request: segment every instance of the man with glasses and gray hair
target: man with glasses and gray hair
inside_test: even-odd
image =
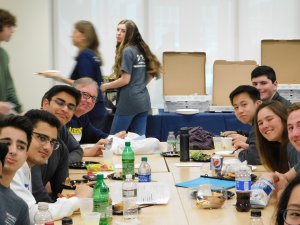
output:
[[[84,149],[84,156],[97,156],[101,154],[105,144],[109,143],[106,138],[110,135],[97,128],[92,124],[89,118],[88,114],[94,107],[96,103],[99,90],[98,84],[92,79],[88,77],[84,77],[74,81],[73,87],[80,91],[81,95],[81,99],[79,104],[76,108],[74,115],[70,121],[66,125],[69,131],[75,138],[79,143],[84,144],[91,143],[95,143],[94,147]],[[120,138],[125,138],[126,135],[126,131],[121,131],[114,135]]]
[[[32,140],[27,153],[27,159],[23,166],[16,173],[11,184],[11,187],[14,192],[26,202],[29,208],[29,212],[31,223],[33,225],[33,219],[35,214],[38,210],[38,206],[34,197],[32,191],[31,168],[36,165],[40,165],[45,164],[53,152],[58,151],[60,145],[57,139],[59,130],[61,126],[60,121],[53,115],[47,111],[39,110],[30,110],[25,115],[33,124]],[[78,197],[91,197],[91,188],[87,186],[81,186],[76,191],[76,196],[68,199],[64,198],[52,204],[49,204],[49,210],[54,220],[60,219],[66,216],[72,215],[74,211],[78,209],[79,205],[79,201]]]

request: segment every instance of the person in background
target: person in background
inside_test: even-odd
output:
[[[23,200],[13,192],[10,187],[11,182],[17,171],[23,165],[26,160],[27,156],[27,151],[31,141],[32,132],[33,128],[31,123],[26,117],[22,116],[10,116],[0,120],[0,142],[7,145],[8,147],[8,152],[4,160],[0,162],[2,171],[2,179],[0,179],[0,223],[3,224],[26,225],[30,225],[28,207],[24,200]],[[3,145],[0,150],[7,151],[7,149],[3,149]]]
[[[76,59],[76,64],[70,78],[66,78],[62,76],[55,73],[39,73],[42,75],[49,78],[52,78],[61,82],[71,85],[73,84],[74,80],[84,77],[89,77],[96,81],[99,87],[102,83],[103,79],[100,67],[103,61],[101,55],[99,51],[99,42],[97,34],[92,22],[82,20],[77,22],[74,26],[74,30],[72,36],[73,45],[78,48],[78,54],[75,59]],[[103,129],[104,127],[107,114],[107,111],[105,107],[103,93],[99,91],[95,104],[95,106],[88,114],[90,120],[95,127],[99,129]]]
[[[287,100],[278,94],[277,90],[278,84],[275,72],[271,67],[263,65],[255,68],[251,73],[251,77],[252,85],[257,88],[260,93],[261,101],[275,100],[280,102],[286,107],[288,107],[291,103]],[[233,138],[233,142],[240,141],[245,141],[248,135],[248,133],[243,131],[225,131],[227,132],[223,132],[224,136],[231,137]]]
[[[113,69],[117,79],[114,81],[102,84],[100,89],[104,92],[110,89],[118,89],[117,96],[116,110],[111,129],[109,134],[114,134],[123,130],[133,132],[141,135],[145,135],[148,112],[151,107],[150,97],[146,86],[154,77],[159,78],[161,71],[161,64],[156,57],[151,51],[148,45],[144,41],[135,23],[130,20],[123,20],[118,23],[116,36],[117,40],[115,62]]]
[[[15,88],[13,80],[10,73],[9,66],[9,58],[7,52],[0,46],[0,117],[2,115],[8,114],[13,110],[19,113],[22,111],[21,105],[18,99]],[[0,8],[0,45],[2,42],[6,42],[10,41],[10,39],[14,31],[16,24],[16,17],[6,10]]]
[[[258,89],[260,93],[261,100],[264,101],[271,100],[275,100],[280,102],[286,107],[288,107],[291,103],[286,99],[279,95],[277,91],[278,84],[275,71],[271,67],[264,65],[255,68],[251,73],[251,79],[252,85]]]
[[[102,149],[107,142],[109,141],[104,138],[108,138],[108,134],[99,129],[95,128],[90,121],[87,113],[92,110],[95,105],[98,93],[99,88],[96,82],[90,78],[86,77],[85,78],[81,78],[77,80],[73,83],[73,87],[80,91],[81,95],[81,100],[75,111],[74,115],[70,121],[66,125],[69,131],[75,138],[80,144],[93,143],[97,143],[94,145],[98,145],[102,148],[95,148],[95,151],[91,151],[90,148],[84,148],[84,156],[97,156],[102,153]],[[126,131],[122,131],[114,135],[123,138],[126,136]]]
[[[277,205],[276,216],[275,215],[276,221],[276,225],[285,225],[296,224],[300,224],[300,176],[298,176],[294,179],[293,179],[285,189],[282,194]]]
[[[59,129],[61,125],[57,118],[49,112],[41,110],[30,110],[24,115],[32,122],[33,128],[32,140],[27,153],[27,160],[15,175],[11,184],[11,189],[26,202],[29,208],[29,212],[31,223],[34,224],[34,216],[38,210],[38,206],[34,197],[32,194],[32,183],[30,173],[31,168],[35,165],[40,165],[45,164],[53,152],[59,149],[59,143],[57,139]],[[54,220],[60,219],[66,216],[71,216],[75,210],[79,209],[79,201],[78,197],[91,197],[91,191],[89,186],[80,185],[76,189],[74,197],[68,198],[62,198],[55,202],[56,203],[49,204],[49,210]]]
[[[256,88],[252,86],[246,85],[240,85],[235,89],[231,92],[229,97],[232,104],[234,108],[235,114],[238,120],[245,124],[249,124],[252,127],[248,137],[247,137],[246,141],[238,140],[233,143],[235,149],[234,155],[242,161],[247,160],[248,164],[256,165],[261,164],[258,153],[256,147],[256,140],[255,129],[253,125],[253,120],[256,113],[256,110],[262,102],[260,99],[260,94]]]

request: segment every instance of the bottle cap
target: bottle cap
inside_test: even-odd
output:
[[[41,210],[48,210],[48,203],[46,202],[39,202],[38,205],[38,209]]]
[[[189,134],[189,128],[185,127],[182,127],[180,130],[180,134]]]
[[[250,212],[251,216],[252,217],[261,217],[261,211],[259,210],[251,210],[251,214]]]
[[[45,225],[54,225],[54,222],[46,222]]]
[[[147,162],[147,157],[142,157],[141,160],[143,162]]]
[[[169,131],[169,135],[172,134],[174,134],[174,131]]]
[[[68,217],[64,217],[62,220],[62,224],[67,224],[65,225],[69,224],[73,224],[73,222],[72,218]]]
[[[125,146],[130,146],[130,142],[128,141],[126,141],[125,144]]]
[[[97,179],[104,179],[104,175],[102,174],[96,174]]]

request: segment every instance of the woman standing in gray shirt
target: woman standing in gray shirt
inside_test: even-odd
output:
[[[113,67],[114,73],[117,79],[111,82],[102,84],[100,89],[104,92],[109,89],[117,89],[117,99],[116,110],[110,133],[114,134],[123,130],[134,132],[140,135],[144,135],[146,131],[147,116],[150,109],[151,108],[150,97],[146,86],[154,77],[158,79],[161,71],[161,64],[156,57],[151,51],[148,45],[144,41],[135,23],[130,20],[123,20],[118,24],[116,37],[117,41],[116,49],[115,64]]]

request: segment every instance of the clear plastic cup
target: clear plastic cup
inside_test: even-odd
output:
[[[85,213],[83,220],[85,225],[99,225],[100,218],[101,214],[100,212],[89,212]]]
[[[222,137],[220,137],[216,136],[218,137],[213,137],[213,139],[214,147],[215,151],[219,151],[223,150],[222,145]]]
[[[232,145],[232,138],[230,137],[222,137],[222,148],[225,150],[232,150],[233,146]]]
[[[102,151],[103,155],[103,162],[104,164],[112,166],[113,164],[113,151],[111,150],[104,150]]]
[[[93,198],[80,198],[79,201],[80,212],[83,219],[86,213],[91,213],[93,210]]]

